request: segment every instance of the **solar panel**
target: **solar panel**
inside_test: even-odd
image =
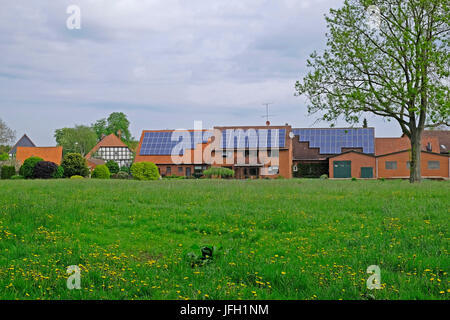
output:
[[[221,148],[226,149],[269,148],[281,148],[285,147],[285,139],[286,129],[249,129],[245,130],[241,129],[226,129],[222,131],[222,141]]]
[[[304,142],[309,142],[309,146],[312,148],[319,148],[319,152],[322,154],[338,154],[342,152],[342,148],[362,148],[364,153],[374,154],[374,128],[359,128],[337,129],[331,128],[329,129],[293,129],[294,134],[299,137],[299,141]]]

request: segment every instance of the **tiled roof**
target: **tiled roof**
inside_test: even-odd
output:
[[[16,156],[16,160],[22,163],[28,158],[33,156],[42,158],[45,161],[50,161],[60,165],[62,158],[62,154],[63,148],[60,146],[56,147],[17,147]]]
[[[450,130],[426,130],[428,131],[424,131],[423,136],[426,137],[434,137],[438,139],[441,154],[442,153],[449,153],[450,151]]]
[[[36,146],[29,137],[25,134],[17,141],[17,142],[8,153],[13,155],[16,153],[17,147],[36,147]]]
[[[101,147],[128,147],[125,143],[120,140],[115,134],[111,134],[107,136],[106,136],[86,155],[86,159],[88,159]]]

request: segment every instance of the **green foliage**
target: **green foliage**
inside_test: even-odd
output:
[[[15,175],[11,177],[11,180],[20,180],[25,179],[23,176],[19,175]]]
[[[121,172],[125,172],[129,174],[131,173],[130,167],[126,166],[122,166],[119,171]]]
[[[84,179],[84,177],[79,175],[74,175],[69,178],[72,180],[79,180]]]
[[[134,179],[139,180],[156,180],[160,178],[160,176],[158,168],[154,163],[150,162],[136,162],[138,163],[134,163],[131,167],[131,173]]]
[[[357,178],[356,177],[352,177],[351,180],[353,181],[357,181]]]
[[[121,171],[117,173],[112,175],[111,176],[112,179],[130,179],[131,177],[128,173]]]
[[[79,153],[84,157],[97,143],[97,137],[95,131],[90,127],[79,125],[72,128],[64,128],[55,130],[54,136],[56,141],[58,145],[62,146],[64,154],[71,153]]]
[[[119,172],[120,169],[118,164],[113,160],[108,160],[110,161],[106,162],[106,166],[107,166],[111,174],[115,174]]]
[[[52,162],[46,161],[41,161],[37,163],[36,162],[33,173],[33,177],[37,179],[49,179],[53,178],[58,169],[58,165]]]
[[[0,156],[0,161],[5,161],[9,159],[9,156],[7,152],[3,152],[5,153],[1,153]]]
[[[61,165],[63,167],[64,173],[64,177],[71,177],[75,175],[79,175],[85,177],[89,176],[89,170],[87,166],[85,158],[80,154],[76,153],[69,153],[65,155]]]
[[[100,119],[94,124],[92,126],[97,135],[98,140],[101,140],[102,135],[107,135],[112,134],[118,135],[119,129],[121,133],[121,139],[127,143],[133,141],[133,138],[129,130],[130,123],[125,114],[121,112],[115,112],[111,113],[107,119]]]
[[[62,166],[58,166],[56,171],[54,173],[52,177],[56,179],[60,179],[64,177],[64,168]]]
[[[92,174],[92,178],[101,179],[110,179],[111,174],[107,166],[105,165],[99,165],[97,166],[96,166]]]
[[[34,177],[34,168],[38,162],[43,161],[43,159],[39,157],[31,157],[27,159],[26,159],[21,167],[20,166],[19,174],[25,178],[26,179],[30,179]]]
[[[1,167],[1,179],[11,179],[12,176],[16,175],[16,171],[14,166],[8,166],[6,165]]]
[[[0,145],[7,144],[11,142],[15,139],[16,134],[15,131],[8,127],[5,122],[1,119],[0,120]]]
[[[173,175],[165,176],[164,179],[186,179],[186,177],[184,176],[179,176],[175,174],[171,174]]]
[[[224,177],[225,178],[234,177],[235,172],[232,169],[220,167],[211,167],[203,171],[203,175],[208,178],[220,178]]]
[[[325,180],[329,178],[327,174],[324,174],[320,176],[321,181],[322,180]]]
[[[186,257],[188,259],[189,263],[192,268],[196,267],[200,267],[208,264],[212,262],[218,256],[220,251],[222,250],[222,246],[205,246],[199,247],[198,245],[194,245],[190,248],[196,251],[187,252]]]

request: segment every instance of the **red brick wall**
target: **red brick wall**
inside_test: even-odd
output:
[[[351,176],[357,178],[361,178],[361,167],[372,167],[373,171],[374,179],[376,176],[376,164],[375,157],[357,153],[352,152],[340,155],[335,157],[329,158],[329,177],[332,178],[334,177],[334,170],[333,161],[351,161]]]

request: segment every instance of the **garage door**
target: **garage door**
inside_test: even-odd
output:
[[[361,170],[361,178],[373,178],[373,168],[371,167],[362,167]]]
[[[351,161],[335,161],[334,160],[333,165],[334,178],[351,178]]]

